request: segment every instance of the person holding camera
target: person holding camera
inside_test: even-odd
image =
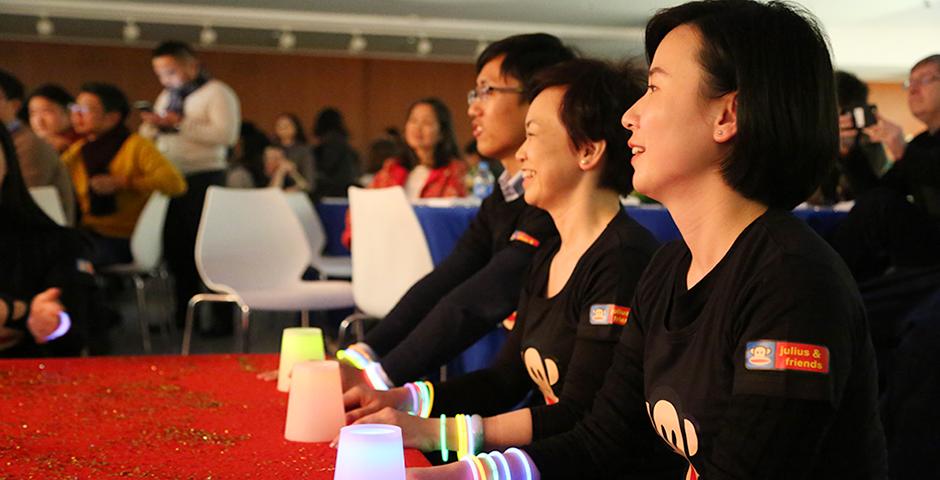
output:
[[[926,130],[907,143],[900,126],[881,115],[876,115],[877,122],[859,131],[875,142],[883,144],[893,163],[880,180],[871,169],[855,168],[857,179],[866,175],[874,186],[856,199],[856,205],[832,238],[833,245],[843,257],[858,281],[863,282],[880,276],[889,271],[902,271],[940,265],[940,249],[935,248],[940,242],[940,53],[917,62],[911,70],[909,79],[905,84],[908,90],[908,103],[911,113],[926,125]]]

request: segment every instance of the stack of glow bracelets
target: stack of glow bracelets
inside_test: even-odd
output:
[[[432,383],[427,381],[418,381],[420,382],[406,383],[405,388],[409,391],[411,398],[411,407],[408,413],[413,416],[418,416],[424,418],[429,418],[434,400],[434,388]]]
[[[469,467],[474,480],[533,480],[533,475],[529,457],[517,448],[510,448],[505,451],[505,454],[495,451],[488,453],[481,453],[475,456],[469,455],[462,459]]]
[[[348,364],[358,369],[363,371],[367,380],[374,390],[387,390],[394,385],[388,377],[381,365],[377,360],[377,356],[369,346],[363,343],[357,343],[350,346],[346,349],[337,351],[336,356],[337,360]]]
[[[461,459],[474,456],[476,452],[482,450],[484,441],[483,430],[483,421],[480,415],[472,415],[457,414],[454,418],[457,431],[457,444],[452,446],[457,454],[457,458]],[[447,418],[443,413],[440,417],[440,448],[442,460],[447,463],[449,457],[449,451],[447,439]]]

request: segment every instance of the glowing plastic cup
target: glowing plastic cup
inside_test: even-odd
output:
[[[343,426],[340,436],[334,480],[405,480],[405,469],[401,429],[397,426],[372,424]]]
[[[288,392],[290,385],[290,375],[293,365],[299,362],[314,360],[324,360],[324,348],[322,332],[319,328],[310,328],[294,327],[284,329],[282,335],[281,349],[278,374],[277,389],[282,392]]]
[[[293,370],[286,417],[285,436],[287,440],[301,442],[328,442],[333,440],[345,424],[345,415],[342,394],[339,364],[335,361],[309,361],[295,364]]]

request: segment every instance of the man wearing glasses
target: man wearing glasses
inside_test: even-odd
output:
[[[492,195],[484,200],[477,215],[449,257],[410,289],[387,316],[367,334],[364,341],[352,346],[339,355],[366,369],[379,388],[414,380],[454,357],[483,336],[514,311],[528,265],[539,244],[557,233],[548,213],[525,204],[522,194],[522,174],[514,153],[525,140],[524,121],[528,107],[524,93],[529,80],[541,69],[573,58],[575,54],[556,37],[545,34],[528,34],[509,37],[492,44],[478,57],[476,87],[468,93],[468,113],[480,155],[500,161],[505,168]],[[344,368],[344,385],[346,389],[361,383],[362,375],[351,368]]]
[[[860,282],[880,276],[887,271],[905,270],[940,265],[940,186],[940,54],[927,57],[915,64],[904,86],[908,91],[908,103],[911,113],[926,125],[926,130],[907,143],[900,126],[879,115],[877,124],[863,130],[873,141],[883,143],[893,162],[892,167],[879,179],[872,179],[879,186],[859,196],[853,210],[833,238],[833,243]],[[867,172],[874,178],[875,172]]]

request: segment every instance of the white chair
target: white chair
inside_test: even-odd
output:
[[[308,311],[353,307],[352,285],[345,281],[304,281],[300,278],[310,263],[310,248],[302,227],[279,189],[232,189],[213,186],[208,189],[195,245],[195,261],[202,280],[214,293],[194,295],[188,304],[182,348],[182,355],[189,355],[194,319],[194,308],[199,303],[209,301],[235,302],[242,313],[239,325],[238,348],[246,353],[249,349],[249,314],[252,309],[275,311],[301,311],[303,326],[309,325]]]
[[[325,256],[321,253],[326,243],[326,234],[321,221],[308,195],[304,192],[287,192],[286,196],[288,203],[304,229],[311,251],[311,265],[319,271],[321,279],[334,278],[351,278],[352,272],[351,258],[347,256]]]
[[[150,196],[137,221],[130,242],[130,247],[133,259],[132,263],[112,265],[101,269],[101,274],[112,275],[130,276],[133,280],[136,292],[138,316],[144,351],[149,354],[152,350],[149,329],[150,324],[144,314],[146,305],[145,291],[146,279],[160,277],[166,280],[165,271],[161,268],[161,264],[163,251],[162,236],[169,200],[166,196],[158,192],[154,192]],[[168,318],[163,325],[165,333],[169,335]]]
[[[342,346],[348,328],[355,323],[357,337],[361,340],[363,332],[362,323],[363,318],[382,318],[389,312],[413,284],[432,270],[433,263],[423,230],[402,188],[364,189],[350,186],[349,199],[352,234],[353,295],[357,309],[360,313],[345,319],[340,326],[339,339]]]
[[[62,202],[57,189],[53,186],[29,187],[29,191],[33,199],[42,210],[55,222],[61,226],[66,226],[67,222],[65,213]]]

